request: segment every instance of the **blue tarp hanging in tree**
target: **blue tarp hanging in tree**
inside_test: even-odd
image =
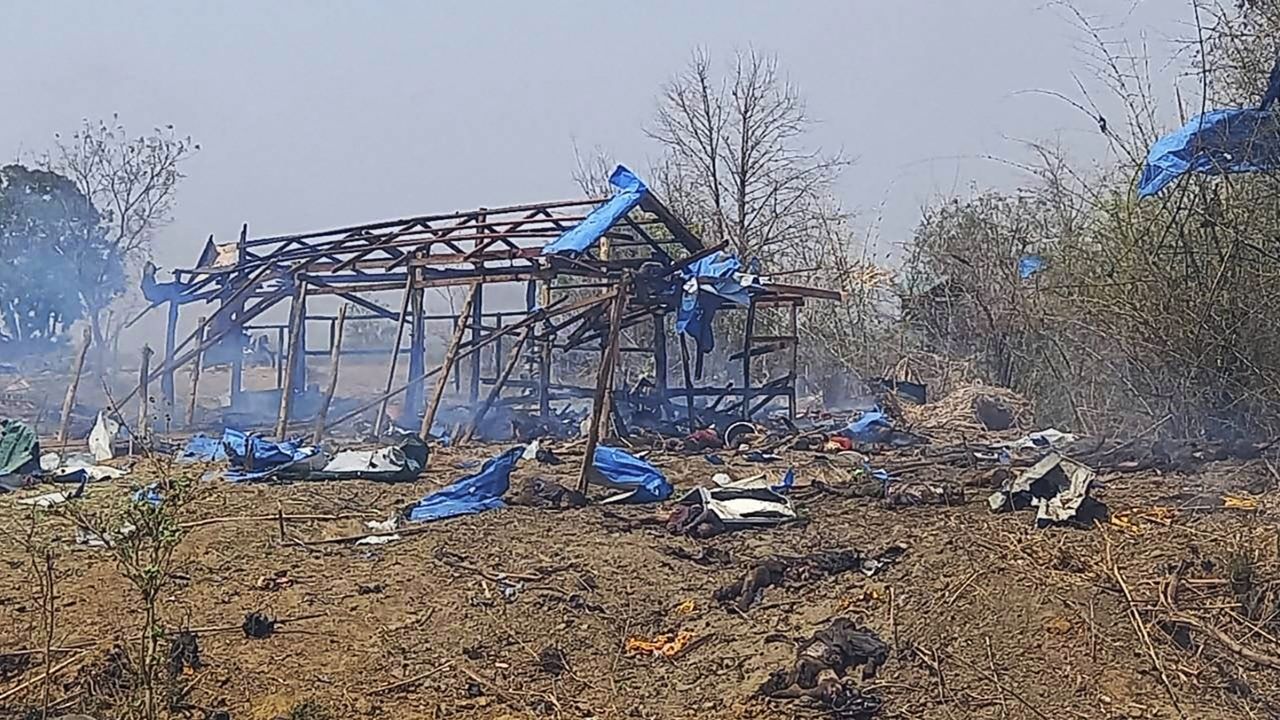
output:
[[[542,255],[551,255],[563,253],[580,254],[597,242],[612,226],[639,204],[647,192],[645,184],[626,167],[619,165],[610,176],[610,183],[620,191],[603,204],[596,208],[580,223],[567,231],[554,241],[543,248]]]
[[[680,307],[677,313],[676,330],[694,338],[699,351],[703,353],[711,352],[714,346],[712,323],[716,310],[726,302],[742,305],[750,304],[750,289],[760,287],[756,274],[757,269],[752,267],[750,276],[742,276],[742,263],[737,257],[721,251],[697,261],[684,270],[685,283]]]
[[[1046,262],[1043,257],[1039,255],[1028,254],[1022,256],[1018,262],[1018,269],[1020,278],[1027,279],[1033,276],[1038,272],[1044,269]]]
[[[618,448],[598,445],[593,456],[593,465],[603,479],[603,483],[609,487],[628,490],[624,495],[613,499],[615,502],[634,503],[660,502],[669,498],[672,492],[672,486],[662,473],[651,464]]]
[[[1192,172],[1210,175],[1263,172],[1280,169],[1280,134],[1276,119],[1270,112],[1251,109],[1222,109],[1211,111],[1191,120],[1180,129],[1159,139],[1152,145],[1139,183],[1138,194],[1141,199],[1155,194],[1182,175]]]
[[[510,474],[524,451],[525,447],[515,447],[485,462],[480,471],[464,478],[426,497],[410,508],[406,514],[408,520],[418,522],[440,519],[468,514],[473,514],[504,507],[503,495],[509,487]]]

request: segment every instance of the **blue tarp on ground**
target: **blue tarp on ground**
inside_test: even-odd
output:
[[[319,452],[318,448],[311,446],[303,446],[300,441],[294,440],[274,442],[231,428],[225,428],[222,441],[231,469],[226,475],[227,479],[235,481],[258,480],[270,477],[291,464],[314,456]]]
[[[686,281],[676,322],[676,329],[694,339],[699,351],[703,353],[710,352],[714,346],[713,325],[712,320],[717,309],[727,302],[742,305],[750,304],[750,289],[760,287],[754,276],[756,269],[752,268],[752,276],[748,285],[743,285],[739,275],[743,269],[742,263],[737,257],[721,251],[693,263],[683,271]]]
[[[848,424],[844,429],[840,430],[838,434],[848,437],[857,442],[878,442],[887,437],[893,428],[891,419],[879,409],[873,409],[865,412],[856,420]]]
[[[1262,172],[1280,169],[1280,134],[1275,116],[1270,112],[1252,109],[1221,109],[1208,112],[1190,121],[1180,129],[1159,139],[1152,145],[1138,187],[1138,197],[1147,197],[1155,194],[1182,175],[1192,172],[1210,175]]]
[[[603,479],[605,486],[629,491],[624,498],[619,498],[616,502],[633,503],[643,503],[660,502],[669,498],[672,492],[672,486],[662,473],[651,464],[618,448],[603,446],[598,446],[593,457],[593,465]]]
[[[619,192],[595,209],[580,223],[567,231],[543,249],[542,255],[551,255],[563,253],[580,254],[597,242],[612,226],[639,204],[647,192],[645,184],[626,167],[619,165],[611,175],[610,182]]]
[[[203,434],[197,434],[189,439],[179,457],[180,462],[210,462],[226,460],[227,454],[221,439],[207,436]]]
[[[510,474],[524,451],[524,447],[515,447],[494,458],[486,461],[479,472],[465,477],[446,487],[425,497],[406,512],[408,520],[418,522],[440,519],[468,514],[473,514],[504,507],[503,495],[509,487]]]

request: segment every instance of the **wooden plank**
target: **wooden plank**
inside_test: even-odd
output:
[[[285,439],[293,403],[294,389],[296,385],[300,360],[305,363],[305,357],[301,346],[302,330],[305,320],[305,306],[308,284],[298,279],[290,312],[290,324],[288,342],[288,362],[281,391],[280,407],[275,430],[275,437],[281,440]]]
[[[341,348],[348,305],[344,304],[339,309],[338,316],[333,327],[331,340],[330,375],[320,408],[316,416],[315,429],[312,442],[318,444],[322,439],[326,419],[337,386],[340,364]]]
[[[401,306],[397,321],[397,329],[392,351],[388,359],[388,367],[384,390],[384,395],[391,390],[402,344],[406,316],[408,312],[411,300],[411,295],[415,292],[413,275],[411,272],[405,284]],[[381,437],[388,403],[388,399],[384,398],[380,404],[378,414],[374,424],[374,437]]]
[[[613,300],[610,315],[611,330],[602,351],[600,370],[597,377],[597,382],[584,450],[584,457],[579,473],[577,488],[580,493],[586,493],[594,469],[594,454],[598,445],[603,417],[607,409],[607,400],[612,388],[613,375],[620,335],[620,323],[626,302],[628,280],[624,280]]]
[[[684,392],[686,399],[689,429],[691,433],[698,429],[695,419],[694,406],[694,392],[691,373],[690,358],[687,337],[684,333],[679,333],[679,340],[681,355],[681,365],[684,383]]]
[[[431,400],[423,416],[419,435],[425,442],[429,437],[430,429],[433,423],[448,380],[449,374],[457,358],[458,349],[466,328],[465,318],[469,315],[477,294],[480,285],[477,283],[472,285],[466,297],[462,310],[459,315],[459,321],[440,367],[442,375],[436,382]],[[477,344],[472,349],[476,351],[476,356],[481,346]]]
[[[186,412],[185,426],[190,429],[194,423],[198,397],[199,382],[203,369],[203,351],[196,355],[192,371],[190,395]],[[202,335],[201,340],[203,340],[203,330],[206,325],[206,318],[201,316],[198,320],[198,324],[202,330]]]
[[[172,365],[176,347],[176,335],[179,312],[179,304],[171,299],[168,303],[168,310],[165,339],[165,367],[161,377],[162,392],[167,413],[172,417],[176,405],[174,369]]]
[[[743,337],[742,363],[743,419],[749,421],[750,417],[751,381],[751,369],[753,336],[757,309],[754,300],[750,300],[748,306]]]
[[[85,327],[82,334],[82,339],[72,370],[72,376],[65,395],[61,411],[57,442],[59,446],[65,449],[67,441],[69,422],[74,408],[75,400],[87,355],[92,339],[90,328]]]
[[[459,440],[459,444],[469,442],[503,390],[520,359],[522,349],[532,330],[532,326],[525,328],[517,338],[506,363],[490,388],[484,400],[477,409],[472,420]]]

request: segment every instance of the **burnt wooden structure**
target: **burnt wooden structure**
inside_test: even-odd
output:
[[[153,269],[143,285],[154,308],[168,309],[165,353],[143,380],[160,380],[164,403],[174,406],[174,372],[189,364],[210,366],[218,353],[230,364],[230,406],[234,410],[243,399],[244,351],[250,333],[276,334],[275,380],[280,396],[275,431],[282,436],[296,419],[293,396],[307,386],[307,355],[325,355],[336,368],[340,355],[377,353],[386,356],[385,392],[326,424],[329,429],[359,415],[375,414],[375,430],[382,429],[388,400],[397,397],[414,423],[421,415],[424,435],[447,382],[466,397],[479,420],[506,390],[517,390],[531,412],[547,416],[555,399],[593,396],[597,407],[606,404],[619,354],[642,353],[651,356],[655,390],[661,402],[681,401],[691,409],[699,397],[737,400],[745,417],[779,397],[795,408],[796,310],[810,298],[839,299],[830,291],[766,282],[747,309],[740,354],[740,377],[728,387],[695,387],[686,337],[679,336],[683,383],[672,387],[667,343],[680,297],[661,293],[690,263],[721,250],[704,244],[647,189],[634,207],[602,226],[600,216],[611,198],[594,197],[425,215],[297,234],[252,237],[244,224],[235,242],[217,244],[211,235],[194,267],[175,270],[173,283],[156,283]],[[344,321],[393,323],[395,343],[383,350],[334,347],[338,317],[313,311],[308,305],[331,295],[353,307]],[[576,351],[604,352],[597,367],[607,369],[610,378],[555,378],[555,355]],[[548,254],[546,246],[583,223],[599,229],[592,245],[578,254]],[[757,310],[776,305],[790,312],[790,334],[764,337],[753,334]],[[428,314],[426,292],[441,288],[467,288],[467,302],[459,312]],[[763,382],[752,376],[752,359],[775,350],[789,353],[791,372]],[[180,308],[194,303],[214,306],[195,330],[178,339]],[[450,340],[443,365],[427,368],[428,326],[450,328],[433,335]],[[521,289],[524,308],[497,310],[490,301],[499,286]],[[644,347],[625,347],[617,339],[622,330],[643,325],[654,342]],[[328,324],[329,347],[310,347],[308,328]],[[284,303],[290,308],[287,324],[261,322],[265,312]],[[399,296],[392,307],[371,300],[373,294]],[[406,364],[408,381],[396,385],[394,379]],[[522,377],[512,377],[517,363],[527,368]],[[430,407],[426,403],[428,383],[433,383]]]

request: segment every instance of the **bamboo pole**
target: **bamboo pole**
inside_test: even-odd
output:
[[[531,333],[532,327],[526,327],[515,341],[506,364],[490,389],[484,400],[477,410],[471,422],[459,440],[460,444],[470,441],[476,431],[504,388],[507,381],[514,370],[520,359],[520,354],[525,342]]]
[[[430,402],[424,414],[420,428],[420,436],[423,440],[427,439],[445,389],[452,368],[457,358],[458,349],[461,343],[467,325],[466,319],[469,315],[478,291],[480,283],[473,283],[470,288],[459,316],[459,320],[444,359],[440,367],[442,375],[436,382]],[[472,348],[478,348],[477,344]]]
[[[149,440],[150,435],[149,424],[149,376],[150,360],[154,352],[149,345],[144,344],[141,353],[139,386],[140,392],[138,411],[138,419],[135,427],[137,439],[145,445]],[[135,438],[135,433],[130,433],[131,438]]]
[[[200,377],[203,371],[203,352],[198,352],[195,358],[195,364],[193,365],[191,387],[186,414],[186,425],[189,429],[194,423],[197,404],[199,384]],[[200,337],[198,343],[202,343],[207,332],[205,325],[207,319],[201,316],[198,320],[200,327],[199,331]]]
[[[82,336],[82,341],[73,366],[72,377],[62,404],[60,423],[57,438],[58,445],[65,448],[68,432],[68,428],[85,362],[92,338],[91,328],[85,327]]]
[[[337,386],[340,362],[341,346],[343,337],[348,304],[344,303],[340,308],[332,332],[332,346],[330,360],[330,375],[327,387],[323,397],[322,403],[316,417],[313,443],[319,443],[322,439],[325,422]]]
[[[607,396],[611,389],[621,328],[620,324],[626,302],[628,279],[624,278],[617,294],[613,299],[610,314],[610,325],[606,341],[602,349],[601,368],[598,375],[584,452],[583,462],[580,469],[577,490],[585,495],[593,470],[594,454],[599,441],[602,418],[607,407]]]
[[[379,406],[378,414],[374,426],[374,437],[380,437],[385,419],[389,397],[389,393],[393,385],[396,368],[398,364],[400,350],[402,346],[406,316],[409,308],[411,295],[415,292],[414,285],[414,273],[412,269],[408,274],[398,320],[396,336],[388,363],[387,376],[383,392],[385,396]]]
[[[280,408],[274,435],[279,439],[284,439],[292,407],[293,391],[297,377],[300,361],[305,363],[305,348],[301,347],[302,327],[305,321],[305,307],[307,284],[300,278],[296,278],[297,285],[289,317],[288,364],[281,393]]]

